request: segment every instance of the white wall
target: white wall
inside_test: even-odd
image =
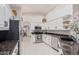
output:
[[[48,13],[46,17],[48,22],[49,21],[51,22],[49,22],[47,23],[49,27],[49,29],[50,29],[57,30],[55,29],[60,30],[64,30],[63,25],[63,18],[61,17],[68,15],[72,15],[73,11],[72,13],[73,9],[72,11],[72,4],[61,4],[59,5],[55,8],[55,9]],[[50,21],[51,20],[55,20],[54,21]],[[57,20],[57,18],[58,18],[58,19]]]
[[[74,24],[75,22],[78,26],[79,24],[79,4],[74,4],[73,7],[73,14]],[[78,44],[79,42],[79,34],[76,34],[75,30],[74,32],[73,30],[72,34],[77,40]]]
[[[73,7],[73,13],[74,21],[79,22],[79,4],[74,4]]]
[[[25,14],[27,15],[23,15],[23,21],[25,22],[29,22],[31,26],[31,30],[34,30],[34,27],[38,25],[38,26],[42,26],[42,21],[41,21],[43,17],[42,15],[38,15],[30,14]]]

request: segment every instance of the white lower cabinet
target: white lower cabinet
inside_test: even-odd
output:
[[[59,52],[57,53],[62,54],[63,54],[62,50],[59,39],[58,38],[51,35],[47,35],[43,34],[43,40],[46,44],[52,48],[57,49],[54,51],[58,50]]]
[[[46,44],[51,45],[51,36],[49,35],[43,35],[43,40]]]
[[[52,36],[51,39],[51,46],[55,48],[56,49],[60,48],[59,47],[59,43],[58,45],[59,39],[57,38]]]
[[[54,37],[51,35],[43,35],[43,40],[46,44],[50,45],[50,46],[55,48],[58,49],[58,43],[59,39],[55,37]]]

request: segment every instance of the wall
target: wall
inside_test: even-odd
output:
[[[79,25],[79,4],[74,4],[73,7],[73,15],[74,23],[77,23],[75,24]],[[79,43],[79,34],[77,34],[74,30],[72,33],[75,37],[76,38],[78,43]],[[79,26],[78,26],[78,27],[79,27]]]
[[[30,23],[31,28],[30,26],[31,30],[34,30],[34,27],[37,26],[42,26],[42,22],[41,21],[43,17],[42,15],[32,14],[25,14],[27,15],[23,15],[23,22],[27,22]]]
[[[73,7],[73,11],[74,21],[78,21],[79,23],[79,4],[74,4]]]

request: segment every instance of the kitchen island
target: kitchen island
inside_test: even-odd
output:
[[[18,43],[18,40],[7,40],[0,42],[0,55],[12,55],[14,52],[15,48]],[[18,49],[16,53],[17,55],[18,53]],[[17,45],[17,47],[18,47],[18,46]]]

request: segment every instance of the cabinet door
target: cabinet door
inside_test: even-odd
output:
[[[4,17],[5,19],[4,14],[4,10],[3,5],[0,5],[0,27],[1,29],[4,25]]]
[[[47,44],[51,46],[51,36],[47,35],[43,35],[43,41]]]
[[[9,11],[10,13],[8,6],[9,5],[0,5],[0,30],[8,30],[9,28],[9,22],[10,14]]]
[[[9,29],[9,21],[11,16],[10,15],[10,9],[9,5],[5,5],[5,15],[4,26],[5,28]]]

